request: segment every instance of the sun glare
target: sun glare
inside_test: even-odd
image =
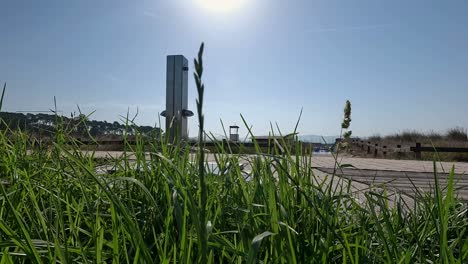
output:
[[[235,11],[242,7],[245,3],[246,0],[196,0],[199,5],[203,8],[211,12],[216,13],[227,13]]]

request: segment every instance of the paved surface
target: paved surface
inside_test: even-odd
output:
[[[364,158],[355,158],[346,157],[342,158],[338,158],[341,164],[352,164],[356,169],[367,170],[392,171],[419,172],[425,172],[432,173],[435,169],[432,161],[403,160],[376,159]],[[459,174],[468,174],[468,163],[458,162],[460,163],[442,162],[436,163],[438,172],[449,172],[453,165],[455,165],[455,172]],[[320,168],[333,168],[335,164],[334,158],[330,156],[318,156],[313,158],[313,167]]]
[[[342,177],[352,180],[354,186],[358,189],[372,186],[387,190],[392,194],[399,193],[404,195],[404,199],[409,206],[414,203],[414,199],[420,194],[429,193],[434,193],[435,189],[434,167],[434,163],[430,161],[402,160],[371,159],[367,158],[355,158],[345,157],[339,160],[341,164],[350,164],[354,167],[337,170],[336,174]],[[455,194],[462,200],[468,200],[468,174],[468,163],[437,162],[436,167],[438,172],[439,184],[442,190],[445,190],[448,180],[448,174],[454,165],[455,174],[454,183]],[[333,157],[317,157],[313,159],[313,166],[319,171],[326,174],[330,174],[334,173],[335,161]],[[357,198],[361,200],[362,196]]]
[[[390,195],[393,196],[397,193],[402,194],[409,205],[413,203],[412,198],[416,197],[417,192],[429,192],[434,190],[434,164],[430,161],[402,160],[393,160],[361,158],[344,157],[339,159],[339,164],[349,164],[354,167],[336,171],[338,176],[352,180],[352,191],[359,200],[363,201],[364,197],[363,193],[371,187],[375,187],[388,190]],[[468,176],[464,176],[468,171],[468,163],[459,163],[441,162],[435,164],[439,173],[440,183],[442,188],[446,186],[449,171],[454,165],[456,174],[455,187],[458,197],[464,200],[468,200]],[[312,166],[316,175],[324,180],[332,172],[336,162],[334,158],[330,155],[317,155],[312,158]],[[96,152],[95,157],[117,157],[123,154],[121,152]],[[215,157],[211,154],[207,154],[207,162],[213,162]],[[247,159],[252,156],[246,156]],[[342,184],[338,182],[333,184]]]
[[[399,192],[403,193],[408,196],[414,198],[418,196],[418,193],[434,193],[435,189],[435,179],[433,173],[421,172],[384,171],[380,170],[367,170],[347,169],[338,170],[336,174],[342,177],[347,178],[355,182]],[[460,174],[454,176],[454,189],[459,198],[464,200],[468,200],[468,177]],[[449,176],[447,173],[438,173],[438,180],[440,188],[444,191],[447,185]],[[320,171],[324,173],[331,174],[334,170],[330,168],[321,168]]]
[[[374,159],[366,158],[362,158],[340,157],[338,161],[342,164],[352,164],[356,169],[367,170],[397,171],[416,172],[424,172],[433,173],[433,162],[429,161],[403,160]],[[440,172],[449,172],[452,166],[455,165],[455,172],[459,174],[468,174],[468,163],[459,162],[459,163],[441,162],[437,164],[437,170]],[[317,155],[312,158],[312,167],[317,168],[333,168],[335,165],[335,159],[330,155]],[[111,157],[115,158],[123,155],[123,152],[117,151],[111,151],[107,152],[101,151],[95,152],[95,157]],[[214,156],[211,154],[207,154],[207,161],[214,161]],[[128,154],[130,159],[133,158],[133,154]]]
[[[409,195],[406,193],[396,189],[395,188],[389,189],[384,186],[378,185],[373,184],[369,182],[357,181],[345,176],[340,177],[336,177],[332,183],[333,190],[337,190],[338,192],[345,191],[349,190],[349,194],[359,203],[364,206],[368,198],[364,195],[371,190],[375,191],[376,189],[381,190],[386,189],[386,197],[387,197],[389,206],[391,207],[395,206],[396,202],[401,198],[406,206],[403,208],[409,209],[414,208],[414,197]],[[323,181],[324,179],[328,185],[331,181],[330,173],[322,170],[314,169],[314,174],[318,181]],[[351,179],[351,181],[344,180],[346,179]]]

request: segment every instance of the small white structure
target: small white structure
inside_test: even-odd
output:
[[[230,142],[238,142],[239,140],[239,136],[238,132],[239,126],[235,125],[234,126],[230,126],[229,128],[230,132],[230,136],[229,138]]]

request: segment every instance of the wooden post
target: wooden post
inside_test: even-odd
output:
[[[368,143],[367,146],[367,154],[370,154],[371,152],[371,147],[370,146],[371,142],[366,142]]]
[[[378,144],[375,144],[374,155],[374,157],[376,157],[378,153]]]
[[[421,159],[421,143],[416,143],[416,147],[414,151],[415,153],[415,158],[419,160]]]

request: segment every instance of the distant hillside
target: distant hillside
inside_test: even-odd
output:
[[[331,144],[335,143],[336,138],[340,137],[338,136],[322,136],[324,137],[317,135],[300,135],[299,138],[299,140],[303,142],[314,143],[324,143],[324,139],[327,144]]]
[[[87,137],[90,135],[94,137],[105,137],[115,135],[123,135],[125,131],[131,135],[138,131],[143,134],[148,135],[160,135],[161,129],[149,126],[141,126],[133,125],[128,127],[116,121],[110,124],[106,121],[88,120],[85,115],[81,115],[70,118],[61,116],[60,117],[50,114],[34,114],[28,113],[26,114],[20,113],[0,112],[0,129],[4,130],[8,127],[9,129],[26,131],[33,135],[50,136],[53,132],[56,126],[56,122],[60,122],[63,126],[72,136],[83,137]]]

